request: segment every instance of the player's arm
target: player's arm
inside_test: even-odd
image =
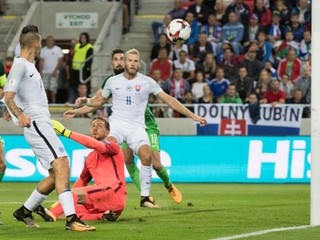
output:
[[[20,84],[26,73],[26,66],[23,64],[17,64],[12,67],[12,68],[8,77],[7,82],[4,89],[5,93],[5,103],[10,112],[16,117],[17,117],[18,121],[20,127],[30,127],[31,125],[31,119],[22,112],[22,111],[17,105],[14,99],[15,95],[19,88]]]
[[[120,152],[120,148],[118,144],[114,142],[110,141],[100,141],[93,138],[92,137],[73,132],[67,129],[59,122],[55,120],[52,120],[52,124],[56,133],[59,135],[62,135],[75,141],[79,143],[88,148],[94,149],[95,150],[101,153],[106,154],[110,156],[118,154]]]
[[[176,111],[200,123],[200,126],[204,126],[207,124],[207,120],[206,119],[196,115],[193,113],[183,105],[176,99],[162,91],[157,94],[158,97],[163,101],[170,107],[174,109]]]
[[[85,105],[79,108],[71,110],[66,111],[63,115],[65,119],[70,119],[76,116],[76,115],[89,113],[97,110],[101,107],[94,107]],[[96,95],[91,98],[92,99],[97,98],[97,96],[99,96],[101,92],[101,89],[99,89],[96,94]]]
[[[91,181],[92,177],[92,176],[89,170],[86,165],[85,163],[84,166],[79,178],[76,181],[73,186],[73,188],[77,188],[87,186],[90,181]]]

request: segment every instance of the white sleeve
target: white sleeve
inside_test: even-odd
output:
[[[12,69],[11,69],[5,85],[4,92],[17,92],[21,83],[21,82],[24,78],[26,74],[26,67],[24,63],[18,63],[13,65]]]
[[[102,92],[101,94],[104,98],[108,99],[106,98],[109,98],[112,92],[111,91],[111,87],[112,79],[114,78],[109,78],[111,79],[108,79],[103,89],[102,88]]]
[[[163,92],[163,90],[157,82],[151,78],[149,78],[150,88],[150,93],[151,93],[156,96],[158,94],[161,92]]]

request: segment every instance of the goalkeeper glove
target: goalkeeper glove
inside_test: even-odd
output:
[[[65,137],[69,138],[72,132],[73,131],[71,131],[64,127],[64,125],[58,121],[54,120],[51,120],[52,124],[54,129],[57,134],[57,135],[61,135]]]

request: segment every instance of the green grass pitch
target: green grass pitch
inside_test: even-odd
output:
[[[59,239],[68,240],[87,239],[94,240],[98,239],[137,240],[147,239],[154,240],[190,240],[207,240],[272,229],[306,225],[310,224],[310,189],[309,184],[176,184],[183,194],[183,202],[179,205],[175,204],[171,199],[162,184],[153,183],[152,188],[152,194],[156,201],[160,205],[161,209],[143,209],[139,207],[139,193],[133,184],[127,184],[127,205],[120,219],[117,223],[112,222],[88,221],[89,224],[96,226],[97,231],[82,233],[64,231],[65,221],[59,220],[54,223],[44,223],[39,216],[35,215],[35,220],[42,227],[38,229],[27,229],[23,223],[13,220],[12,214],[27,198],[37,183],[0,183],[0,220],[5,224],[0,226],[0,240],[18,240],[22,239],[31,240],[55,240]],[[262,235],[242,238],[252,240],[292,240],[320,240],[320,228],[315,226],[310,228],[270,233]],[[56,193],[52,193],[44,204],[48,208],[57,198]]]

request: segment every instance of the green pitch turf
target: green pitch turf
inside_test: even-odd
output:
[[[0,226],[0,240],[18,240],[22,239],[31,240],[56,240],[60,239],[67,240],[73,240],[84,239],[97,240],[101,239],[136,240],[148,239],[153,240],[182,240],[187,239],[206,240],[278,228],[309,225],[310,194],[309,185],[305,184],[277,184],[273,185],[251,184],[176,184],[183,194],[183,202],[179,205],[175,204],[171,199],[162,184],[152,184],[152,194],[161,209],[142,209],[139,205],[139,193],[132,184],[128,184],[127,205],[118,223],[111,222],[93,221],[87,223],[97,227],[97,231],[81,233],[75,232],[68,232],[64,230],[65,222],[60,220],[54,223],[43,222],[39,216],[35,215],[35,220],[42,227],[38,229],[27,229],[23,223],[13,220],[12,214],[27,198],[37,183],[0,183],[0,220],[5,224]],[[250,240],[302,240],[320,240],[320,227],[310,228],[271,233],[244,238]],[[57,199],[56,194],[52,193],[44,205],[48,207]]]

